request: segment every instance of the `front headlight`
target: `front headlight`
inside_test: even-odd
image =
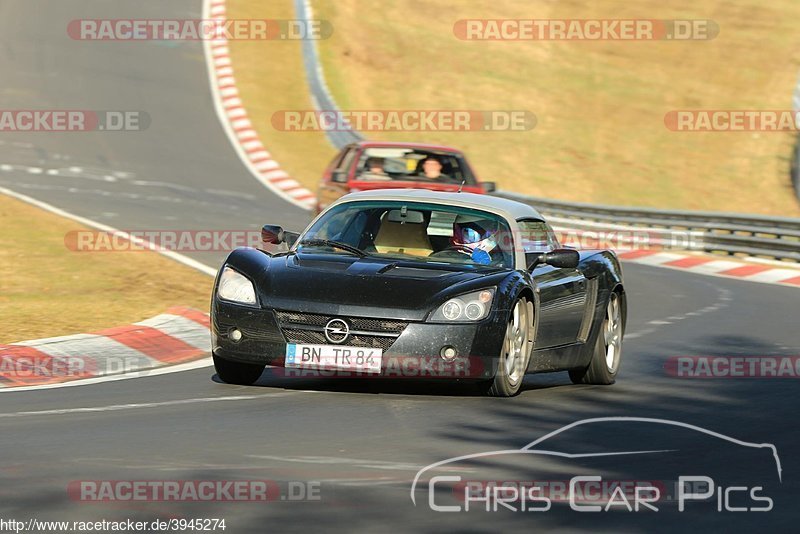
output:
[[[495,292],[495,288],[488,288],[458,296],[449,300],[442,305],[430,316],[429,321],[442,322],[470,322],[479,321],[487,317],[490,311]]]
[[[250,280],[241,274],[229,267],[225,266],[220,277],[217,292],[218,297],[225,300],[253,305],[257,304],[254,286]]]

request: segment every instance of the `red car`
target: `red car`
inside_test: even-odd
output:
[[[455,192],[461,187],[464,192],[485,193],[495,191],[494,182],[480,182],[461,151],[452,147],[414,143],[362,141],[345,146],[329,164],[322,178],[318,191],[317,212],[320,212],[337,199],[351,192],[378,189],[404,189],[413,188]]]

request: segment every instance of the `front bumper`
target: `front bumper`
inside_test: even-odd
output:
[[[450,324],[409,322],[397,339],[384,351],[380,375],[363,374],[368,377],[449,378],[454,379],[487,380],[494,377],[505,333],[505,317],[498,317],[497,312],[492,312],[488,318],[478,323]],[[234,361],[284,367],[285,361],[287,340],[273,310],[242,306],[214,299],[211,317],[212,349],[215,356]],[[454,347],[458,353],[453,361],[446,361],[439,355],[444,346]],[[242,332],[242,339],[234,342],[228,335],[234,328]],[[308,370],[293,369],[299,376]],[[327,376],[322,371],[319,376]]]

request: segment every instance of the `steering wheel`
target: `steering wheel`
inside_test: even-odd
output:
[[[462,252],[467,254],[471,256],[474,250],[464,245],[454,244],[450,244],[450,245],[440,251],[440,252],[455,251]]]

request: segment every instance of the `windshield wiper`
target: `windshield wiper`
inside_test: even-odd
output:
[[[358,256],[361,258],[365,257],[369,254],[361,250],[348,244],[332,240],[322,239],[308,239],[300,242],[299,245],[320,246],[328,246],[334,248],[340,249]]]

